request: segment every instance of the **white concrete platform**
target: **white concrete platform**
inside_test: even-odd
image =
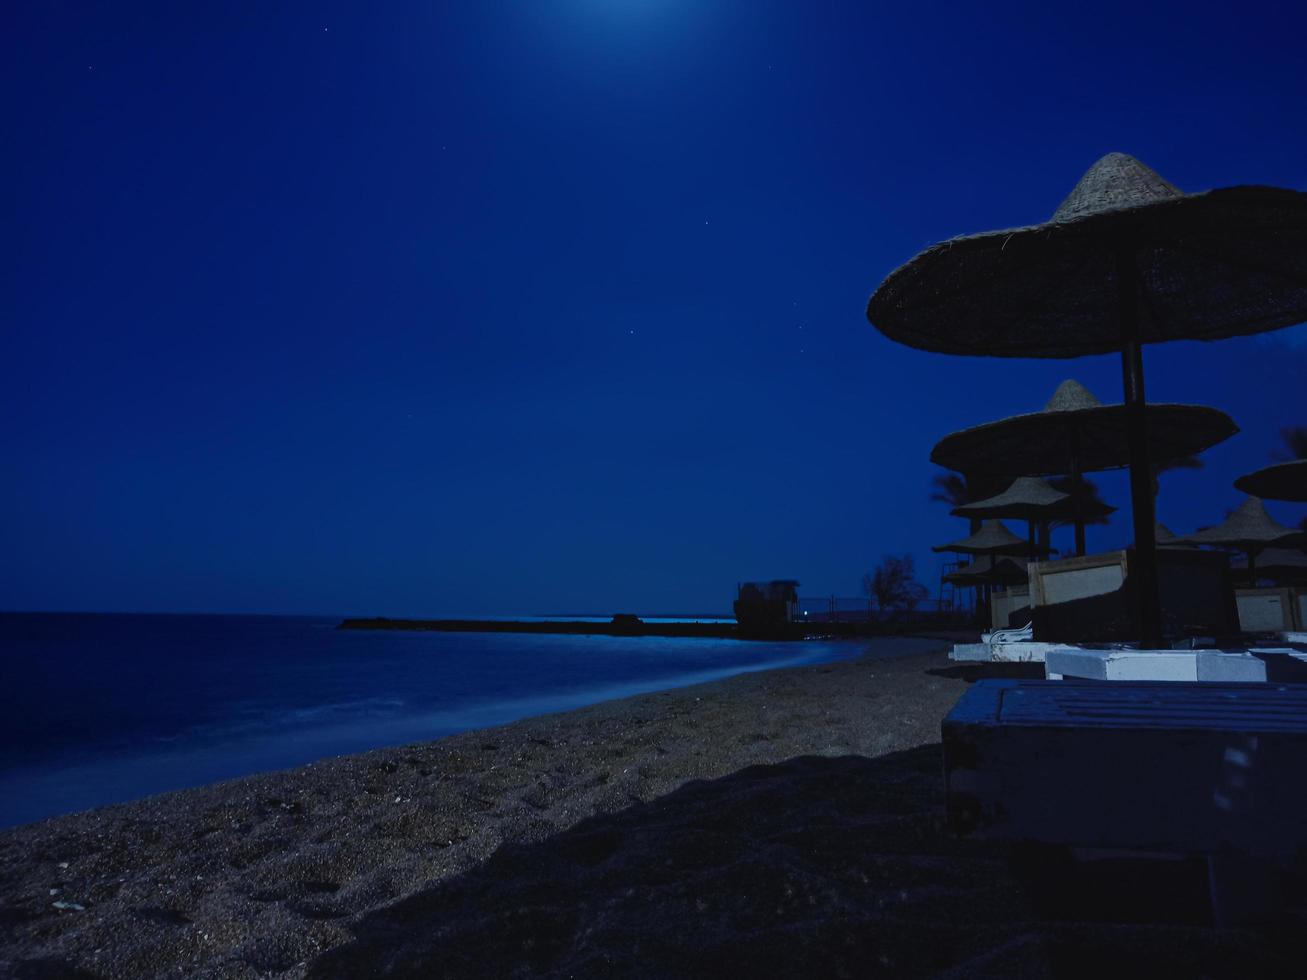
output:
[[[1052,680],[1067,679],[1161,681],[1244,682],[1264,682],[1268,680],[1268,657],[1283,657],[1307,666],[1307,653],[1292,648],[1260,647],[1239,651],[1201,649],[1182,650],[1087,649],[1067,647],[1050,652],[1045,660],[1045,676]]]
[[[1023,641],[963,644],[956,644],[949,653],[950,659],[956,662],[979,663],[996,662],[1019,663],[1044,663],[1048,652],[1055,650],[1072,650],[1076,648],[1061,643],[1046,643],[1027,640]]]

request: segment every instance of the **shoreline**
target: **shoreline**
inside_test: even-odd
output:
[[[0,830],[0,975],[22,977],[316,978],[457,976],[716,977],[738,970],[754,975],[1054,976],[1075,965],[1094,975],[1121,968],[1175,976],[1295,975],[1295,944],[1184,921],[1104,921],[1101,911],[1122,898],[1089,895],[1078,916],[1050,917],[1013,872],[1004,845],[954,838],[944,830],[939,724],[967,685],[939,640],[905,640],[902,654],[753,672],[397,747],[326,759],[307,765]]]
[[[789,640],[850,639],[902,636],[907,637],[958,631],[956,626],[943,624],[934,629],[926,623],[886,623],[861,621],[795,622],[785,623],[763,630],[741,630],[736,622],[647,622],[633,617],[629,619],[615,617],[610,621],[568,620],[519,620],[419,619],[379,617],[353,617],[342,620],[336,628],[340,630],[359,631],[375,630],[586,635],[622,637],[653,637],[706,638],[775,641]]]
[[[718,779],[751,765],[772,764],[800,755],[878,755],[938,740],[938,723],[962,689],[961,681],[927,676],[923,670],[947,664],[938,641],[905,638],[903,655],[753,672],[683,688],[645,694],[408,745],[321,760],[295,769],[252,776],[0,830],[0,972],[37,959],[100,976],[303,976],[320,953],[354,939],[350,926],[363,916],[480,865],[502,845],[542,842],[584,819],[651,802],[695,780]]]
[[[380,630],[458,632],[481,632],[621,636],[658,636],[696,638],[737,638],[736,623],[652,623],[594,622],[578,620],[541,620],[393,619],[385,617],[344,618],[336,628],[342,630]]]

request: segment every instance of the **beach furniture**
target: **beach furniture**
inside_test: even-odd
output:
[[[1242,186],[1188,195],[1127,154],[1111,153],[1094,163],[1048,221],[1038,225],[958,237],[929,248],[889,275],[868,300],[867,319],[891,339],[925,350],[981,356],[1068,358],[1119,351],[1122,364],[1125,424],[1137,558],[1134,570],[1139,635],[1146,646],[1160,646],[1162,623],[1155,558],[1153,469],[1147,420],[1142,345],[1173,340],[1211,340],[1278,329],[1307,320],[1307,194],[1281,188]]]
[[[1270,545],[1300,542],[1304,536],[1301,530],[1282,525],[1270,518],[1260,498],[1250,496],[1221,523],[1178,538],[1176,543],[1234,548],[1247,554],[1249,584],[1256,584],[1256,557]]]
[[[1029,622],[1030,592],[1028,585],[1024,586],[1012,586],[1001,592],[991,594],[991,627],[996,630],[1008,630],[1014,616],[1019,616]]]
[[[971,473],[1067,474],[1077,486],[1083,473],[1120,468],[1129,463],[1129,414],[1125,405],[1104,405],[1080,383],[1070,378],[1060,384],[1041,410],[1017,415],[954,432],[940,440],[931,451],[931,461],[950,469]],[[1193,405],[1152,404],[1147,407],[1148,429],[1148,459],[1158,463],[1194,455],[1230,437],[1239,430],[1229,416],[1213,408]],[[1070,502],[1076,530],[1076,554],[1085,553],[1084,525],[1089,516],[1081,510],[1080,495],[1073,495]]]
[[[1047,655],[1057,649],[1074,649],[1066,644],[1040,642],[1033,639],[1033,627],[1028,623],[1025,627],[996,630],[982,634],[980,643],[969,643],[955,644],[948,653],[951,660],[962,663],[1044,663]]]
[[[982,639],[980,643],[956,644],[950,650],[949,658],[958,663],[1045,663],[1047,656],[1058,649],[1074,649],[1066,644],[1044,643],[1030,639],[1008,640],[1000,639]]]
[[[1135,576],[1138,553],[1133,548],[1029,564],[1031,614],[1036,639],[1047,642],[1107,642],[1132,640],[1139,636]],[[1167,633],[1174,636],[1231,636],[1239,631],[1227,556],[1217,552],[1165,547],[1157,552],[1161,607]]]
[[[1240,630],[1245,633],[1264,633],[1296,630],[1302,626],[1295,607],[1297,598],[1294,591],[1288,588],[1246,588],[1236,590],[1235,594]]]
[[[1265,645],[1234,649],[1200,648],[1181,650],[1143,650],[1121,647],[1104,649],[1064,645],[1050,649],[1045,659],[1045,676],[1047,680],[1137,681],[1240,682],[1247,683],[1273,681],[1307,682],[1307,644],[1280,643],[1272,639]]]
[[[1167,682],[981,680],[969,687],[942,724],[948,824],[955,832],[976,837],[1141,854],[1203,855],[1208,859],[1213,904],[1218,922],[1228,923],[1267,912],[1271,876],[1277,863],[1302,855],[1307,845],[1307,781],[1301,778],[1301,760],[1307,752],[1307,685]]]

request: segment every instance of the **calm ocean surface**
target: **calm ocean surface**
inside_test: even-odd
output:
[[[704,681],[740,672],[850,658],[867,650],[867,642],[772,643],[698,639],[337,631],[337,618],[118,615],[0,614],[0,826],[367,749],[426,739],[632,694]]]

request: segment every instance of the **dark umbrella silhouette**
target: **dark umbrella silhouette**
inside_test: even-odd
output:
[[[1272,330],[1307,320],[1307,194],[1281,188],[1244,186],[1187,195],[1128,154],[1113,153],[1097,160],[1045,224],[952,239],[926,250],[890,275],[870,298],[867,318],[891,339],[929,351],[986,356],[1062,358],[1113,352],[1121,353],[1129,451],[1141,638],[1148,647],[1161,644],[1161,630],[1142,350],[1144,344],[1183,339],[1211,340]]]
[[[1082,473],[1124,467],[1130,463],[1130,417],[1127,405],[1102,405],[1081,383],[1068,379],[1060,385],[1041,411],[1022,414],[961,430],[941,439],[931,451],[931,461],[948,468],[977,472],[1018,472],[1026,474],[1069,473],[1073,486],[1078,485]],[[1148,404],[1148,458],[1157,463],[1187,457],[1218,443],[1239,431],[1228,415],[1212,408],[1192,405]],[[1074,513],[1076,528],[1076,554],[1084,554],[1084,513],[1079,508]],[[1077,494],[1072,505],[1081,504]]]
[[[1273,465],[1235,479],[1234,486],[1244,493],[1264,499],[1307,502],[1307,458]]]
[[[1260,498],[1250,496],[1220,524],[1175,539],[1177,544],[1206,545],[1235,548],[1247,554],[1250,581],[1256,582],[1256,560],[1259,553],[1272,544],[1288,544],[1302,541],[1302,531],[1279,524],[1268,515]]]

